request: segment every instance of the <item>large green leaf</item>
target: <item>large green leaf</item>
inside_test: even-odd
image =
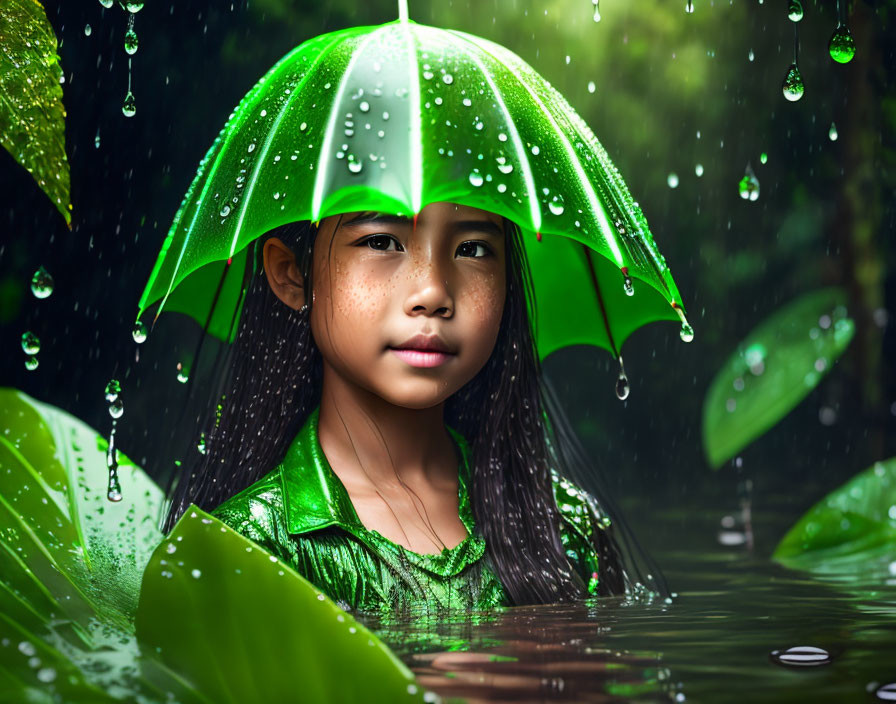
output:
[[[215,702],[286,701],[319,702],[380,702],[389,703],[421,701],[423,696],[410,672],[380,640],[284,563],[195,506],[191,506],[153,555],[145,573],[137,616],[137,631],[141,643],[156,650],[159,658]]]
[[[896,563],[896,458],[890,458],[865,470],[831,493],[810,509],[787,533],[775,550],[772,558],[787,566],[824,572],[839,572],[872,571],[881,566],[887,574],[891,564]]]
[[[31,174],[71,227],[70,180],[69,166],[65,150],[65,113],[61,83],[63,74],[57,54],[56,38],[42,6],[37,0],[3,0],[0,4],[0,143]]]
[[[800,402],[822,379],[847,347],[854,333],[854,322],[847,317],[845,292],[838,288],[828,288],[807,294],[785,306],[754,329],[741,343],[710,384],[703,407],[703,446],[710,464],[717,468],[774,425]]]

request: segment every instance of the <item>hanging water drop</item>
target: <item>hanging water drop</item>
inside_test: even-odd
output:
[[[124,411],[122,399],[119,397],[110,404],[108,410],[110,416],[114,419],[120,418],[123,414]]]
[[[21,345],[24,352],[28,355],[35,355],[39,353],[40,349],[40,341],[34,333],[27,331],[21,336]]]
[[[363,162],[359,159],[350,158],[347,163],[350,173],[357,174],[361,172],[363,168]]]
[[[667,184],[669,188],[674,189],[678,187],[679,183],[679,176],[674,172],[670,172],[667,177]]]
[[[105,8],[108,9],[112,7],[114,0],[99,0],[100,4]]]
[[[601,17],[599,9],[599,0],[591,0],[594,8],[593,15],[593,21],[597,23],[601,21]]]
[[[596,90],[596,85],[594,81],[589,81],[587,85],[587,89],[589,93],[593,94]]]
[[[855,42],[849,29],[845,24],[840,24],[833,33],[829,42],[829,52],[832,59],[837,62],[842,64],[849,63],[855,55],[856,51],[856,47]]]
[[[740,197],[745,200],[754,201],[759,200],[760,184],[750,164],[748,164],[744,175],[740,181],[738,187]]]
[[[53,293],[54,287],[54,282],[53,278],[42,265],[33,275],[31,281],[31,290],[34,296],[39,299],[46,299]]]
[[[90,36],[92,32],[92,30],[91,26],[89,23],[85,25],[84,32],[85,36]]]
[[[828,134],[830,141],[837,141],[838,137],[838,132],[836,126],[834,122],[832,122],[829,130]]]
[[[39,362],[36,356],[28,356],[25,360],[25,368],[29,371],[33,371],[37,369],[39,365]]]
[[[115,444],[115,421],[113,420],[112,430],[110,434],[109,443],[106,454],[106,460],[108,471],[107,500],[114,502],[121,501],[122,497],[121,489],[118,474],[118,453]]]
[[[124,100],[122,107],[122,113],[127,117],[133,117],[136,112],[136,106],[135,99],[133,93],[129,90]]]
[[[482,186],[484,181],[482,174],[477,170],[470,173],[469,177],[469,181],[473,186],[478,187]]]
[[[685,7],[686,14],[687,13],[693,13],[694,9],[693,0],[687,0]]]
[[[127,54],[132,55],[137,52],[139,43],[137,34],[132,27],[127,30],[124,39],[124,48]]]
[[[630,393],[630,383],[620,363],[620,370],[615,387],[615,392],[618,399],[622,401],[626,400]]]
[[[147,338],[147,327],[143,322],[138,320],[135,323],[132,329],[132,337],[137,344],[142,344]]]
[[[804,14],[802,4],[800,0],[790,0],[788,7],[788,19],[793,22],[798,22],[802,20]]]
[[[624,267],[621,270],[623,274],[624,278],[624,291],[627,296],[633,296],[635,292],[632,279],[628,272],[628,268]]]
[[[796,63],[792,63],[788,69],[782,84],[782,91],[784,96],[788,101],[793,102],[800,100],[803,96],[804,92],[804,85],[802,77],[798,67]]]
[[[682,309],[679,304],[673,302],[673,307],[677,314],[681,322],[680,337],[683,342],[689,342],[693,341],[695,335],[692,327],[689,323]]]
[[[559,195],[555,195],[549,203],[549,209],[552,214],[556,216],[562,215],[564,211],[564,206],[562,197]]]

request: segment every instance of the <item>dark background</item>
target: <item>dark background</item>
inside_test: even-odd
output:
[[[859,49],[850,65],[834,64],[826,48],[837,22],[835,3],[805,2],[806,18],[799,24],[805,97],[795,104],[784,101],[780,86],[793,52],[793,30],[783,1],[726,3],[694,0],[695,13],[685,14],[683,1],[603,0],[601,22],[594,24],[589,0],[410,2],[410,14],[418,22],[462,29],[503,43],[527,60],[570,100],[606,147],[640,203],[682,293],[697,339],[683,345],[676,325],[657,323],[636,333],[624,347],[632,394],[624,404],[614,398],[615,363],[601,350],[571,349],[557,353],[545,363],[583,440],[621,499],[656,507],[735,507],[739,482],[752,478],[756,507],[770,493],[790,495],[794,519],[822,495],[876,460],[896,455],[896,248],[893,241],[896,210],[896,109],[893,23],[896,2],[849,2],[848,22]],[[105,433],[111,426],[102,389],[112,376],[122,381],[125,414],[119,422],[119,447],[156,477],[162,477],[196,440],[198,407],[187,404],[188,387],[177,382],[177,363],[189,360],[200,333],[196,324],[176,314],[165,314],[139,352],[130,335],[138,299],[170,223],[201,159],[238,100],[275,61],[297,44],[325,31],[395,20],[398,6],[390,1],[208,0],[148,1],[135,20],[141,48],[132,58],[137,114],[129,119],[120,112],[128,81],[128,57],[122,46],[128,15],[117,4],[107,11],[95,0],[47,0],[45,7],[60,42],[74,211],[72,232],[30,177],[5,151],[0,154],[0,335],[0,381],[69,411]],[[706,465],[701,446],[700,421],[704,396],[711,378],[750,329],[796,295],[830,284],[846,286],[857,331],[849,350],[819,387],[779,424],[716,474]],[[38,370],[26,372],[19,337],[30,329],[43,341]],[[30,275],[43,264],[56,280],[54,295],[37,301],[29,292]],[[750,161],[762,185],[758,202],[742,201],[736,187]],[[670,171],[680,177],[677,189],[666,184]],[[832,120],[840,138],[827,137]]]

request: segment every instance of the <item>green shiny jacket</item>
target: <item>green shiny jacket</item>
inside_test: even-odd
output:
[[[363,526],[342,483],[330,467],[318,440],[319,409],[315,409],[289,448],[282,462],[271,472],[212,511],[217,518],[284,561],[347,610],[378,611],[449,609],[478,610],[510,605],[509,597],[485,556],[486,542],[476,529],[468,490],[471,481],[470,450],[465,438],[449,427],[461,455],[458,486],[459,516],[469,533],[461,543],[438,554],[418,554]],[[584,492],[552,471],[554,496],[561,514],[561,539],[571,564],[581,576],[591,595],[598,593],[598,559],[590,536],[602,526]]]

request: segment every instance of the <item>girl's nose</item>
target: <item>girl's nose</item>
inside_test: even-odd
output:
[[[434,259],[428,255],[421,258],[417,263],[411,278],[410,286],[404,307],[407,315],[422,315],[449,318],[454,314],[454,302],[446,274]]]

